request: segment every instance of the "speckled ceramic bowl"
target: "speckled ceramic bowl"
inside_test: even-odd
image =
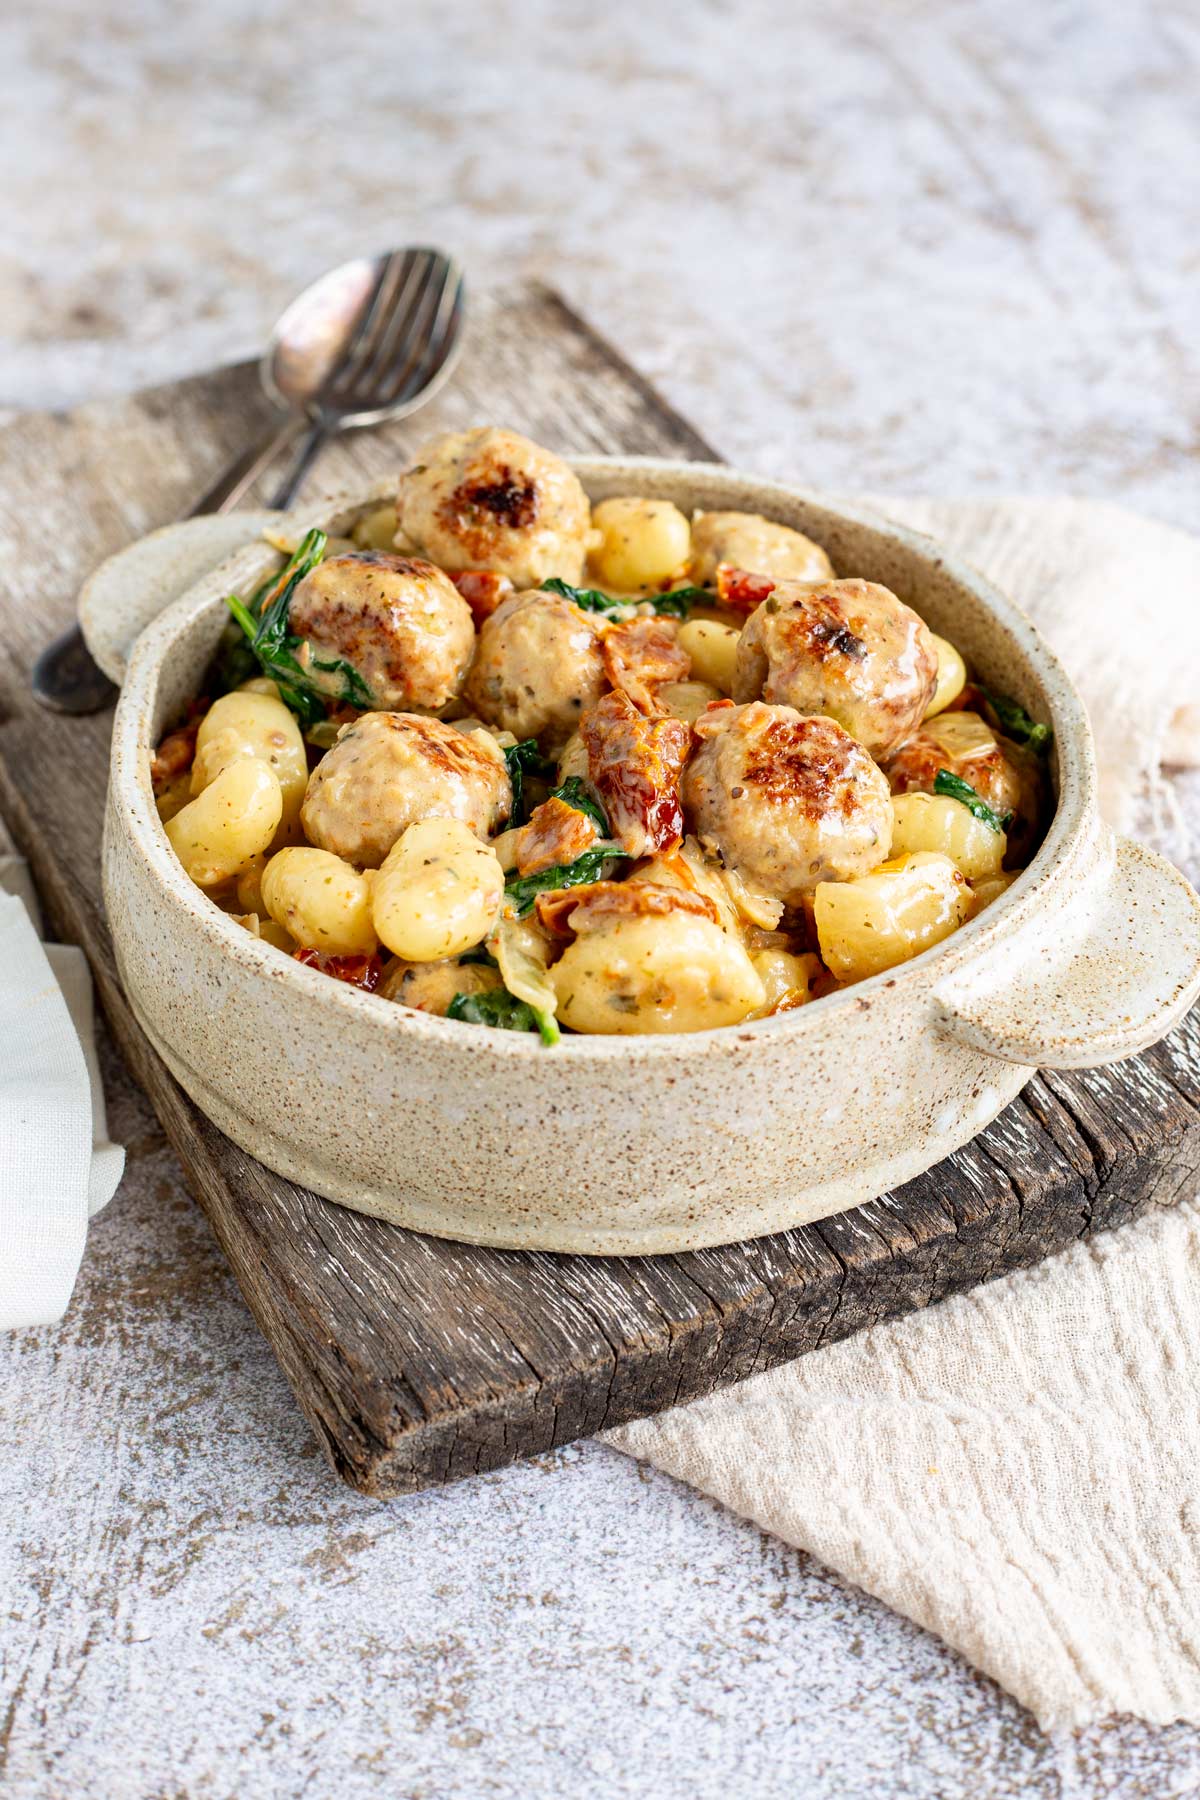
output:
[[[892,972],[774,1019],[688,1036],[569,1038],[553,1051],[529,1037],[432,1018],[336,983],[252,938],[194,888],[175,859],[155,811],[149,772],[150,748],[196,691],[225,620],[222,593],[252,588],[270,566],[267,548],[252,544],[202,579],[143,632],[132,655],[117,712],[104,853],[105,891],[121,974],[141,1025],[182,1085],[224,1132],[270,1167],[344,1204],[424,1231],[489,1244],[596,1253],[656,1252],[691,1248],[779,1230],[841,1210],[910,1178],[971,1138],[1016,1095],[1036,1066],[1090,1066],[1132,1054],[1169,1030],[1200,991],[1200,900],[1168,862],[1113,834],[1098,820],[1089,722],[1062,668],[1021,613],[972,569],[924,538],[868,513],[835,509],[815,496],[702,465],[596,459],[575,464],[592,498],[632,491],[668,496],[684,507],[758,510],[816,537],[840,571],[885,582],[960,646],[978,672],[1055,726],[1057,813],[1033,864],[999,901],[946,942]],[[291,520],[339,531],[387,488]],[[154,610],[147,594],[129,591],[127,624]]]

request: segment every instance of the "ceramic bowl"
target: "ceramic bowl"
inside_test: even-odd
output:
[[[265,545],[248,546],[197,582],[137,639],[117,709],[104,852],[104,887],[121,976],[141,1025],[184,1089],[234,1141],[274,1170],[342,1204],[427,1232],[486,1244],[589,1253],[673,1252],[780,1230],[845,1209],[907,1180],[965,1143],[1012,1100],[1037,1066],[1090,1066],[1133,1054],[1169,1030],[1200,992],[1200,902],[1179,872],[1155,854],[1110,832],[1097,815],[1091,732],[1082,706],[1059,663],[1022,613],[967,564],[881,517],[716,467],[659,461],[592,459],[574,464],[592,499],[629,491],[668,496],[684,508],[754,509],[802,530],[826,546],[837,571],[883,581],[961,648],[978,674],[1054,725],[1056,812],[1036,859],[1003,897],[941,945],[889,973],[775,1018],[692,1035],[570,1039],[548,1051],[535,1038],[425,1016],[335,982],[254,939],[195,889],[176,860],[155,811],[149,771],[151,747],[196,692],[225,620],[222,594],[251,589],[271,565]],[[344,531],[359,511],[392,492],[384,486],[292,517],[288,528]],[[129,593],[129,621],[143,623],[149,599]]]

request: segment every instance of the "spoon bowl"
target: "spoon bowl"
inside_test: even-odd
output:
[[[428,248],[397,251],[352,261],[328,273],[296,299],[281,316],[264,355],[260,371],[264,389],[278,406],[337,421],[340,428],[360,428],[400,418],[424,404],[451,375],[461,344],[463,282],[455,263],[440,252]]]

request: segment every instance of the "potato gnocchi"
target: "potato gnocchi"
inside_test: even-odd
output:
[[[959,649],[922,619],[919,600],[834,566],[821,545],[782,523],[742,512],[688,514],[663,495],[612,494],[592,507],[567,463],[509,429],[486,428],[433,442],[400,477],[394,504],[365,506],[343,539],[312,531],[297,546],[272,537],[282,562],[253,595],[229,597],[231,623],[211,672],[210,696],[159,743],[150,771],[166,838],[192,881],[261,943],[392,1005],[538,1037],[700,1032],[786,1013],[921,955],[1002,896],[1040,840],[1048,798],[1049,727],[975,682]]]

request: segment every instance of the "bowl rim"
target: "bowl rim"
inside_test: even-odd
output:
[[[753,1039],[812,1033],[847,1009],[860,1009],[885,988],[918,991],[939,962],[948,974],[963,961],[980,959],[1037,913],[1047,881],[1065,873],[1073,852],[1093,828],[1096,780],[1091,730],[1085,708],[1060,660],[1022,609],[964,558],[929,535],[899,523],[878,509],[718,463],[645,456],[566,456],[583,485],[628,473],[684,482],[699,475],[738,488],[743,511],[750,486],[758,509],[769,517],[773,503],[805,505],[892,540],[965,588],[1016,642],[1036,672],[1053,725],[1058,784],[1056,811],[1033,859],[1003,895],[947,938],[899,966],[780,1015],[697,1031],[607,1035],[565,1033],[553,1054],[592,1058],[707,1056]],[[288,981],[335,1017],[356,1018],[393,1035],[480,1047],[484,1033],[495,1056],[528,1057],[546,1053],[536,1033],[506,1032],[438,1017],[335,981],[252,936],[186,876],[170,845],[154,803],[149,771],[149,729],[164,661],[180,634],[218,604],[223,571],[241,567],[256,546],[252,541],[196,582],[143,631],[134,647],[115,712],[110,769],[110,796],[119,796],[127,840],[177,909],[182,910],[204,937],[257,977]],[[377,478],[279,516],[280,531],[306,530],[386,499],[395,480]],[[262,558],[278,554],[263,542]]]

